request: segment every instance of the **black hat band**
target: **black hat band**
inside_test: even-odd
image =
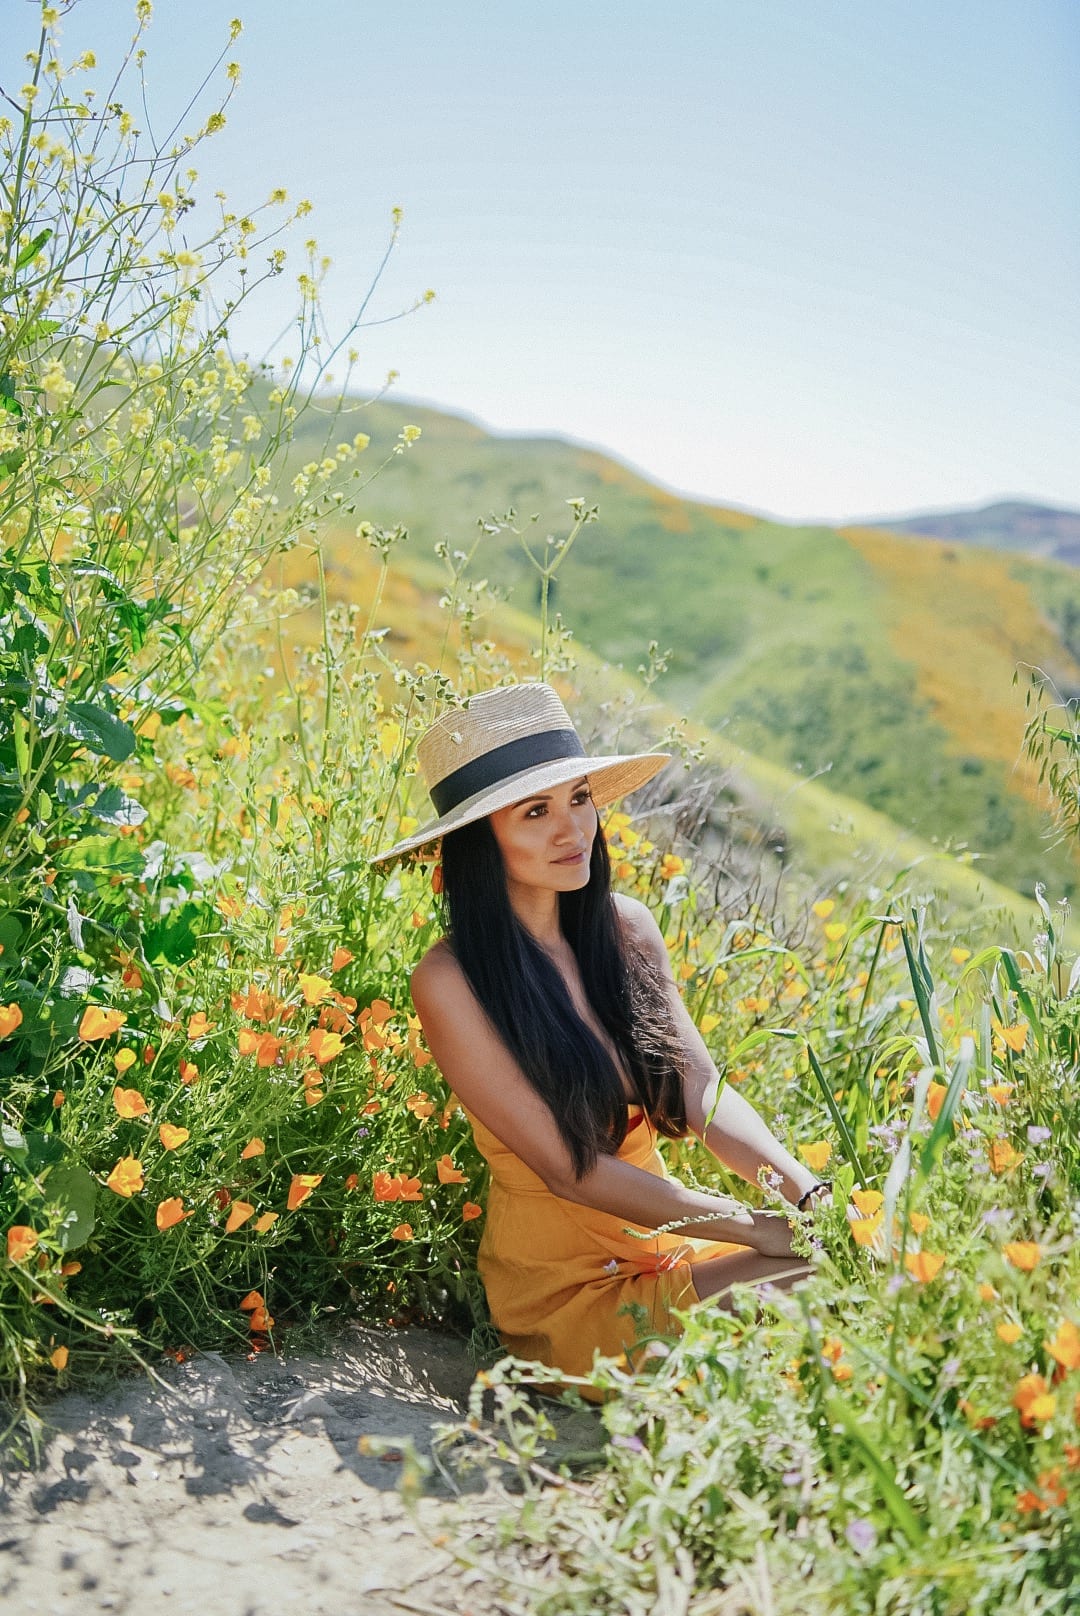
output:
[[[458,768],[430,787],[431,799],[440,817],[449,813],[462,802],[528,768],[566,758],[586,758],[585,750],[575,730],[567,728],[526,735],[497,747]]]

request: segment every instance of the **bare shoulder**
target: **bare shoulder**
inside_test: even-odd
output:
[[[421,1010],[421,1002],[432,1007],[470,991],[464,973],[444,937],[429,948],[411,973],[410,984],[416,1009]]]
[[[653,914],[642,901],[624,894],[615,894],[613,898],[619,922],[625,936],[634,943],[647,957],[663,967],[665,971],[669,968],[667,949],[662,934]]]

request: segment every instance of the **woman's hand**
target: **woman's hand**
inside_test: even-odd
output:
[[[787,1216],[782,1212],[754,1211],[752,1215],[752,1225],[744,1237],[746,1244],[765,1256],[787,1258],[795,1255],[792,1245],[792,1228]]]

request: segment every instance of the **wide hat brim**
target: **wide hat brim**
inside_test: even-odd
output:
[[[373,866],[386,865],[437,841],[442,835],[465,826],[532,795],[583,777],[588,780],[593,800],[597,808],[603,808],[647,783],[670,761],[670,753],[649,753],[593,758],[577,756],[561,758],[546,764],[532,766],[466,798],[453,809],[370,860]]]

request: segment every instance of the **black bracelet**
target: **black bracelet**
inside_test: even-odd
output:
[[[796,1202],[797,1209],[801,1212],[806,1212],[811,1197],[820,1189],[832,1190],[832,1182],[828,1180],[821,1180],[811,1185]]]

